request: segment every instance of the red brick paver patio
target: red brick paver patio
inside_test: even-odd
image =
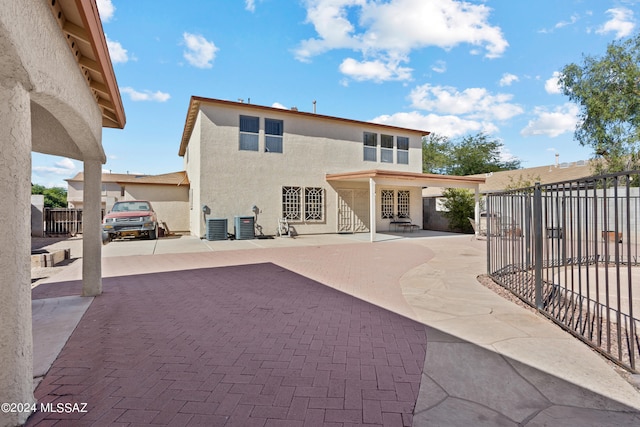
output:
[[[410,425],[420,383],[426,348],[426,333],[423,325],[333,289],[272,263],[253,264],[103,278],[104,294],[95,299],[36,392],[38,402],[87,403],[87,412],[70,414],[38,413],[31,417],[27,425],[235,425],[239,426],[304,425]],[[34,298],[46,298],[79,293],[80,282],[42,284],[34,290]]]

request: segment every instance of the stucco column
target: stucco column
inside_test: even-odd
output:
[[[102,294],[101,257],[102,242],[101,237],[101,182],[102,164],[99,160],[89,159],[84,159],[83,220],[83,296],[96,296]]]
[[[376,184],[374,178],[369,178],[370,202],[370,241],[374,243],[376,236],[376,222],[377,224],[376,217]]]
[[[475,236],[477,237],[479,236],[480,224],[480,199],[479,186],[480,185],[476,184],[475,189],[475,196],[474,215],[474,220],[476,225],[475,230]]]
[[[19,83],[3,81],[0,85],[0,252],[0,403],[34,403],[33,386],[33,349],[32,330],[30,256],[31,248],[30,228],[31,166],[31,123],[29,94]],[[30,413],[15,413],[0,411],[0,426],[12,426],[24,423]]]

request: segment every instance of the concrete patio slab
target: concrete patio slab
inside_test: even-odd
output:
[[[363,236],[302,236],[296,239],[210,242],[195,238],[138,242],[145,256],[126,251],[135,249],[129,242],[114,242],[103,248],[104,294],[96,298],[36,393],[41,401],[92,399],[92,411],[82,418],[47,416],[31,417],[29,425],[177,424],[182,425],[362,425],[469,426],[603,425],[605,419],[621,426],[640,425],[640,394],[603,358],[547,320],[503,299],[478,283],[476,276],[484,272],[485,243],[465,236],[419,235],[409,236],[390,235],[371,245]],[[399,333],[407,328],[382,328],[381,340],[366,344],[363,333],[382,324],[371,314],[380,310],[415,332],[418,325],[426,336],[426,351],[419,363],[420,350],[410,346],[412,357],[396,352],[408,347]],[[34,290],[34,299],[78,295],[81,263],[75,263]],[[364,348],[351,349],[351,333]],[[304,349],[293,348],[295,339],[304,343]],[[236,349],[221,349],[225,343],[235,343]],[[377,364],[386,359],[387,368]]]
[[[93,299],[76,296],[66,296],[64,297],[32,300],[32,317],[34,349],[34,378],[41,379],[47,372],[70,336]]]

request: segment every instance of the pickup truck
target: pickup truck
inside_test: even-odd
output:
[[[138,237],[146,237],[152,240],[157,239],[158,233],[158,223],[156,214],[149,201],[124,201],[116,202],[104,218],[102,226],[104,239],[111,241],[116,238],[129,236]]]

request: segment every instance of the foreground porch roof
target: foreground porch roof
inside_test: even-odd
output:
[[[381,184],[388,184],[409,186],[430,187],[463,188],[476,188],[481,184],[485,183],[485,177],[479,177],[457,176],[420,173],[396,171],[375,169],[340,173],[326,174],[326,181],[340,181],[367,182],[371,179]]]
[[[77,63],[79,69],[91,91],[102,114],[102,127],[124,129],[126,118],[119,88],[117,82],[97,6],[96,0],[54,0],[48,2],[52,13]]]

